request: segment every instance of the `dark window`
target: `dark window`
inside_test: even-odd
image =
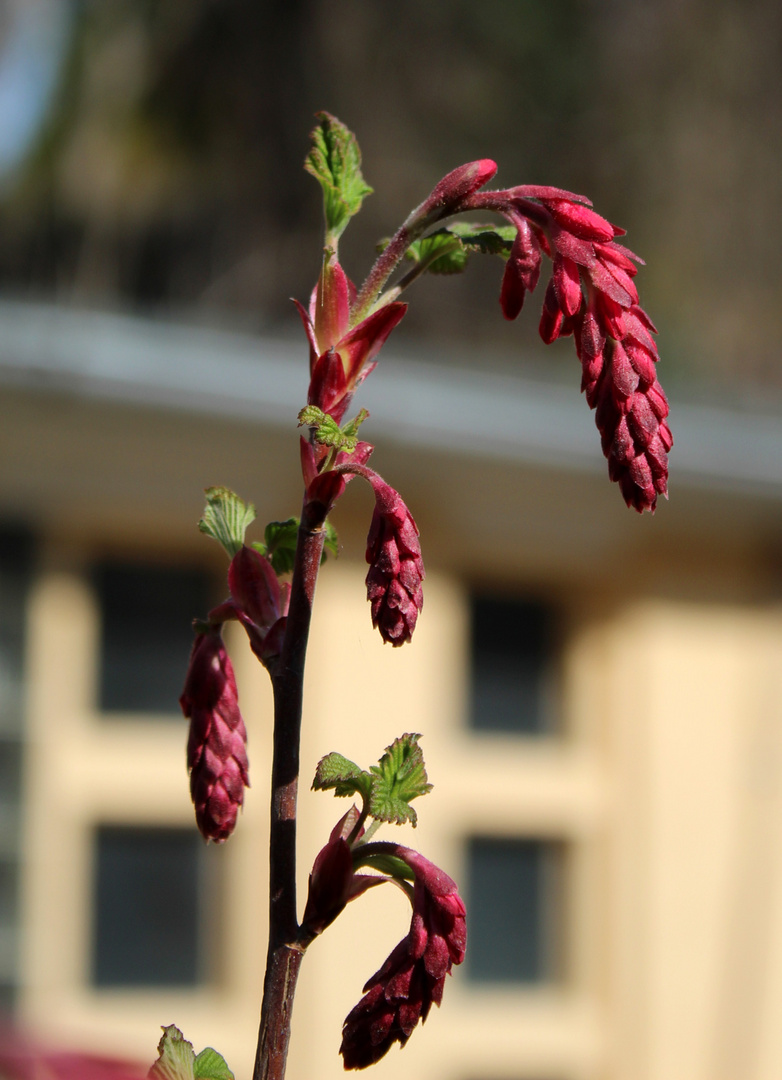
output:
[[[477,730],[526,734],[545,734],[552,730],[550,692],[552,648],[551,611],[542,603],[477,596],[472,599],[471,620],[471,726]]]
[[[204,981],[206,964],[204,930],[209,920],[207,911],[206,848],[198,833],[192,829],[145,828],[104,826],[97,829],[95,851],[93,981],[96,986],[191,986]]]
[[[199,570],[116,564],[107,564],[98,568],[95,577],[101,613],[100,693],[99,704],[102,711],[169,713],[176,715],[193,637],[191,620],[205,615],[210,606],[210,578]]]
[[[467,895],[468,927],[467,972],[472,980],[483,982],[541,983],[555,979],[561,974],[562,954],[564,849],[561,843],[536,839],[473,838],[469,843]]]

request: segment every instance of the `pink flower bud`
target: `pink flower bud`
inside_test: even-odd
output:
[[[180,703],[183,713],[191,721],[187,750],[187,763],[190,770],[190,788],[199,829],[205,838],[220,843],[227,839],[234,829],[238,810],[243,804],[245,786],[249,786],[245,726],[238,707],[238,695],[233,668],[217,627],[197,635],[191,654],[188,671]]]
[[[475,193],[489,181],[497,173],[497,164],[490,159],[481,159],[457,167],[440,180],[427,198],[413,213],[406,223],[406,228],[412,228],[426,221],[430,224],[435,221],[458,211],[462,201]]]

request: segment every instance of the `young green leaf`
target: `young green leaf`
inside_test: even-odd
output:
[[[448,275],[463,272],[467,263],[467,252],[459,239],[445,230],[438,231],[412,243],[405,253],[407,259],[418,264],[423,264],[427,271],[434,274]]]
[[[412,243],[406,251],[406,258],[428,272],[441,275],[460,273],[466,268],[469,255],[476,253],[498,255],[506,259],[510,252],[515,234],[514,226],[475,225],[465,222],[454,222]]]
[[[232,559],[244,543],[246,529],[255,520],[256,514],[253,504],[245,504],[241,498],[229,489],[222,487],[211,487],[205,490],[207,500],[202,519],[198,523],[199,530],[219,542]]]
[[[228,1067],[223,1057],[214,1049],[207,1047],[195,1058],[194,1069],[194,1080],[235,1080],[234,1074]]]
[[[356,138],[345,125],[327,112],[318,112],[316,116],[318,123],[311,133],[312,146],[305,162],[305,169],[319,181],[323,191],[327,243],[335,243],[344,230],[349,220],[360,209],[363,199],[374,190],[366,184],[361,173],[361,154]]]
[[[196,1058],[191,1043],[185,1039],[181,1031],[174,1025],[163,1027],[163,1034],[158,1045],[158,1059],[151,1067],[148,1074],[148,1080],[195,1080],[194,1066]]]
[[[328,414],[315,405],[307,405],[301,409],[298,415],[299,426],[309,426],[312,430],[312,436],[317,443],[350,453],[355,450],[358,440],[358,431],[361,425],[371,414],[363,407],[356,416],[342,427]]]
[[[266,527],[264,533],[264,543],[257,542],[252,545],[259,553],[269,558],[273,568],[277,574],[290,573],[293,568],[298,535],[299,519],[294,516],[281,522],[277,521],[270,522]]]
[[[336,796],[343,797],[360,794],[365,801],[369,798],[373,780],[369,773],[361,769],[358,765],[336,752],[332,752],[321,759],[318,764],[312,786],[312,790],[328,790],[333,788]]]
[[[393,742],[388,748],[377,766],[371,766],[372,786],[369,803],[369,814],[378,820],[400,824],[410,821],[414,827],[417,822],[417,814],[410,804],[412,800],[429,792],[433,786],[428,781],[422,751],[418,744],[419,734],[406,734]]]

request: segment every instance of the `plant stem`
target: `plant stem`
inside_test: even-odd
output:
[[[304,507],[298,536],[287,625],[281,655],[272,675],[275,714],[273,746],[270,841],[269,939],[260,1026],[253,1080],[284,1080],[293,1001],[303,951],[297,943],[298,927],[296,905],[296,813],[304,671],[313,600],[324,540],[323,518],[310,503]]]

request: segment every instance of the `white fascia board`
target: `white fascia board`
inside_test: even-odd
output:
[[[247,335],[126,316],[8,302],[0,303],[0,383],[26,389],[241,420],[288,428],[304,401],[307,372],[307,342]],[[372,376],[369,400],[374,437],[473,457],[579,471],[603,471],[605,467],[592,417],[577,389],[533,379],[402,359],[392,346],[385,348],[382,362]],[[782,419],[779,415],[673,402],[672,424],[676,442],[672,456],[678,483],[782,499]]]

